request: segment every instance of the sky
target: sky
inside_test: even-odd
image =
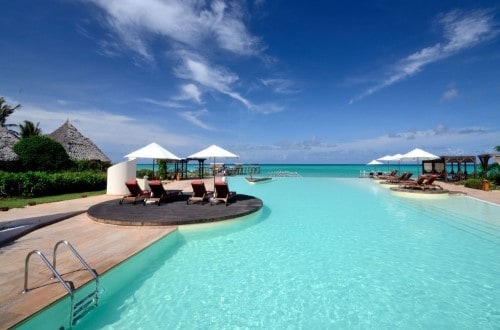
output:
[[[437,155],[474,155],[494,152],[493,147],[500,144],[500,4],[496,1],[342,1],[250,0],[246,1],[158,0],[18,0],[2,2],[2,18],[0,22],[0,93],[11,106],[20,104],[21,108],[8,118],[7,124],[18,124],[26,120],[38,123],[43,133],[49,134],[68,120],[84,135],[92,140],[114,163],[123,161],[125,155],[152,142],[156,142],[182,159],[214,143],[238,155],[242,163],[361,164],[386,155],[405,153],[417,147]]]

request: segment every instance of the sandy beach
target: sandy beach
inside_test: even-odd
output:
[[[29,286],[34,289],[23,295],[25,259],[28,253],[35,249],[39,250],[51,259],[53,246],[60,240],[68,240],[100,275],[163,237],[176,230],[177,226],[157,227],[135,227],[107,225],[91,221],[85,213],[90,206],[105,201],[119,198],[120,196],[102,195],[54,203],[35,205],[0,213],[0,223],[26,218],[36,217],[59,213],[80,211],[81,213],[66,220],[36,230],[0,248],[0,261],[2,265],[0,272],[0,328],[9,328],[67,294],[61,283],[50,279],[50,272],[35,255],[30,259]],[[78,288],[91,279],[91,275],[82,268],[66,249],[61,249],[61,257],[57,267],[64,275],[65,280],[71,280]],[[445,189],[455,192],[465,193],[469,197],[500,205],[500,191],[481,191],[445,183],[439,183]],[[173,189],[180,189],[187,193],[191,191],[190,180],[169,182],[166,188]],[[207,189],[213,189],[213,178],[205,179]]]

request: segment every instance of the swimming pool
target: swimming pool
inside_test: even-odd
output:
[[[342,178],[285,178],[251,186],[241,178],[229,178],[231,190],[256,196],[264,200],[264,209],[257,214],[240,220],[209,225],[185,227],[102,277],[101,284],[105,290],[101,296],[100,306],[77,324],[76,329],[241,328],[500,328],[500,226],[498,219],[500,207],[461,196],[425,200],[396,196],[389,190],[370,180]],[[24,329],[43,324],[43,315],[25,324]]]

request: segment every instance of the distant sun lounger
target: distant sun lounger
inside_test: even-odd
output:
[[[413,174],[413,172],[403,172],[399,177],[395,177],[395,178],[384,181],[381,183],[388,184],[398,184],[408,182]]]
[[[443,189],[440,185],[434,184],[435,179],[436,181],[437,175],[421,175],[418,179],[410,183],[406,183],[399,186],[402,188],[407,189],[419,189],[423,190],[430,189],[438,189],[442,190]]]

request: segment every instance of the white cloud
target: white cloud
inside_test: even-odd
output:
[[[294,83],[292,80],[288,79],[277,78],[273,78],[271,79],[261,79],[262,84],[267,87],[271,87],[272,88],[274,92],[281,94],[290,94],[297,93],[300,91],[295,88],[294,87]]]
[[[192,84],[186,84],[181,87],[185,100],[186,99],[191,99],[198,103],[202,103],[201,97],[201,93],[196,85]]]
[[[208,110],[204,109],[203,110],[197,111],[189,111],[181,113],[180,116],[186,120],[197,126],[206,130],[213,130],[213,128],[202,121],[200,118],[201,117],[209,113]]]
[[[178,102],[172,101],[160,101],[152,99],[142,99],[141,101],[159,106],[165,108],[169,109],[174,108],[185,108],[186,106]]]
[[[210,7],[205,1],[189,0],[82,0],[94,4],[106,12],[108,26],[116,33],[127,47],[138,54],[147,61],[153,61],[153,56],[149,48],[148,40],[154,37],[165,37],[169,40],[194,49],[200,48],[205,43],[213,44],[226,51],[244,55],[257,55],[260,51],[260,40],[249,32],[242,19],[244,14],[238,3],[219,1],[213,1]],[[114,54],[108,50],[107,53]],[[108,42],[108,46],[113,44]]]
[[[350,100],[350,104],[358,101],[378,91],[413,75],[419,72],[427,65],[438,61],[477,45],[496,36],[498,32],[495,27],[493,17],[489,11],[481,10],[469,12],[453,11],[448,13],[439,18],[439,22],[443,27],[445,41],[423,49],[414,53],[399,61],[387,78],[380,83],[368,89],[364,92],[356,97]]]
[[[279,141],[261,145],[232,145],[233,150],[249,161],[270,163],[290,160],[295,163],[364,163],[388,154],[405,153],[414,148],[418,147],[438,155],[462,154],[467,155],[475,155],[490,152],[492,147],[490,141],[498,141],[500,137],[500,132],[484,127],[458,127],[452,128],[441,125],[423,130],[398,132],[393,134],[388,134],[367,137],[363,139],[339,142],[335,141],[326,141],[316,137],[296,141],[290,140]]]
[[[185,57],[183,63],[175,71],[178,77],[185,79],[192,80],[208,88],[229,96],[245,105],[248,109],[252,107],[251,102],[236,92],[232,90],[231,85],[239,79],[236,75],[224,68],[208,64],[203,61],[204,60]]]
[[[441,98],[442,101],[448,101],[453,99],[457,97],[458,97],[458,92],[455,88],[451,88],[447,90],[446,90],[443,94]]]

